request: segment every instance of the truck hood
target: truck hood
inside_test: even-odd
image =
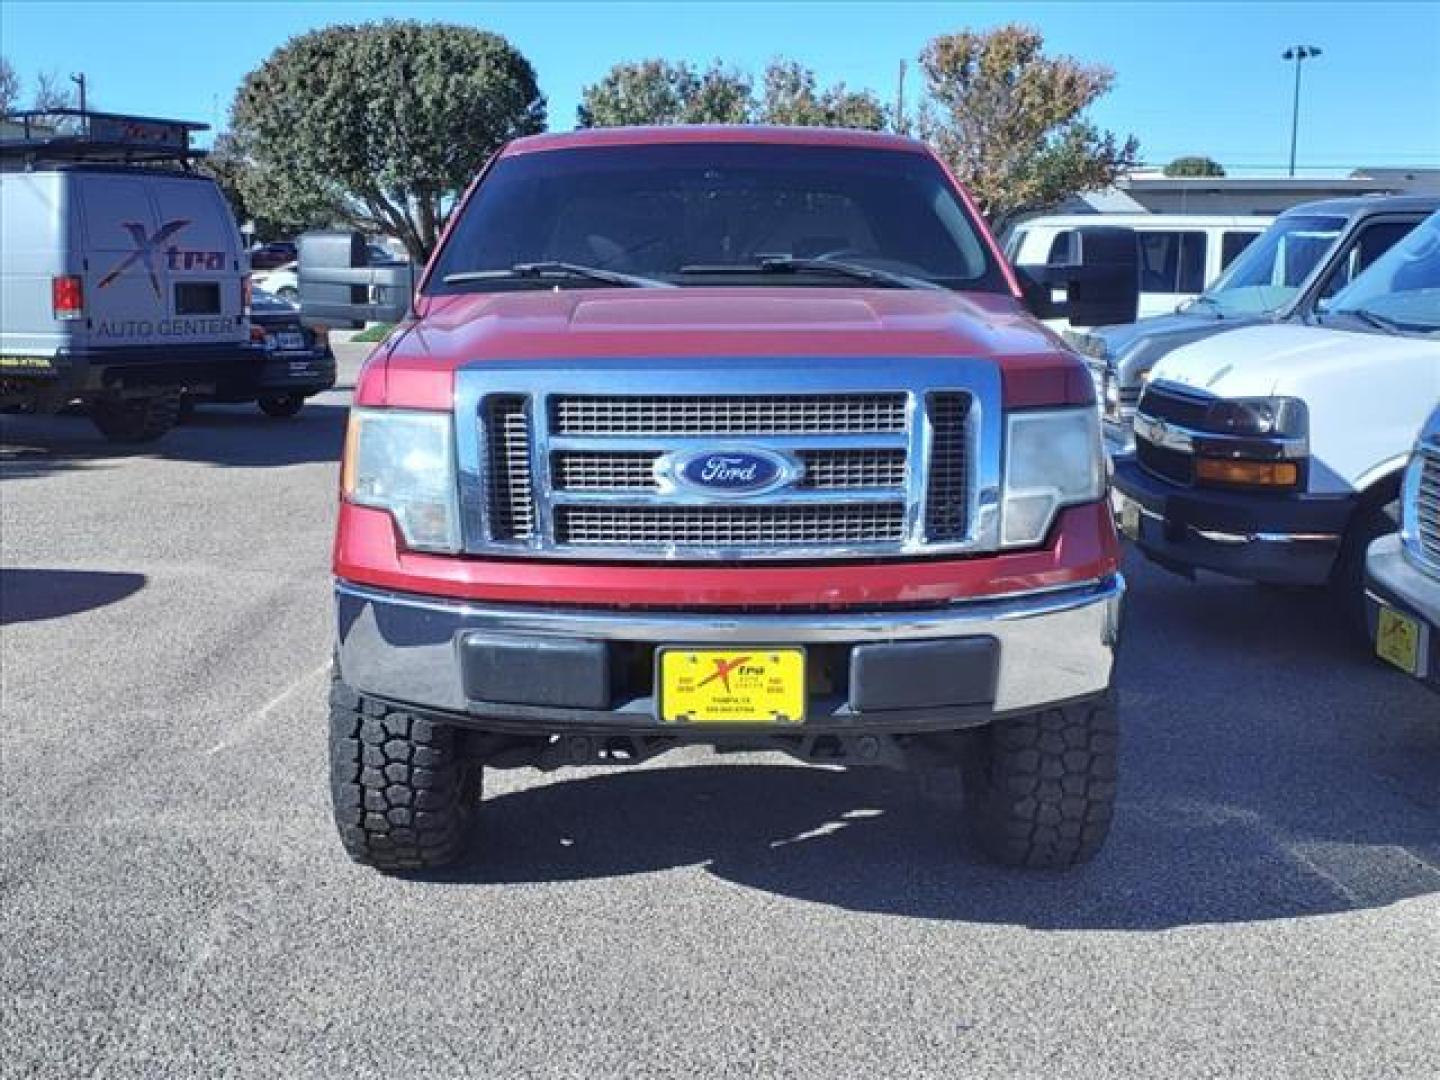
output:
[[[1423,338],[1322,327],[1295,323],[1254,326],[1209,337],[1174,350],[1156,365],[1151,377],[1229,397],[1283,395],[1304,397],[1307,384],[1326,379],[1338,371],[1354,371],[1358,355],[1363,354],[1367,362],[1400,362],[1413,355],[1417,363],[1424,357],[1434,357],[1440,344]]]
[[[1141,339],[1162,335],[1214,332],[1225,327],[1225,323],[1203,309],[1196,309],[1196,313],[1182,312],[1154,316],[1131,323],[1098,327],[1074,334],[1074,339],[1081,352],[1099,359],[1114,358]]]
[[[359,389],[362,403],[420,405],[411,389],[395,389],[418,378],[444,379],[446,401],[454,371],[462,365],[493,359],[580,362],[613,358],[675,360],[693,357],[801,357],[832,358],[890,356],[994,359],[1038,393],[1041,382],[1060,387],[1053,396],[1058,403],[1090,389],[1084,370],[1058,336],[1033,320],[1010,295],[931,290],[733,286],[666,289],[579,289],[486,293],[421,298],[416,319],[372,358],[371,368],[382,364],[388,387],[377,402],[369,382],[383,375],[371,372]]]

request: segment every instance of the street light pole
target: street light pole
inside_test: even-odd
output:
[[[1292,125],[1289,167],[1289,177],[1295,177],[1301,74],[1301,67],[1304,60],[1320,56],[1322,51],[1318,47],[1297,46],[1286,49],[1281,58],[1287,61],[1294,60],[1295,74],[1292,117]]]

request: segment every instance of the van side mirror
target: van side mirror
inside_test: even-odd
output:
[[[409,262],[369,266],[366,238],[358,231],[326,230],[305,233],[299,239],[298,284],[302,321],[305,325],[358,329],[368,322],[398,323],[409,310],[414,287],[414,268]]]
[[[1139,296],[1139,252],[1138,239],[1133,229],[1111,226],[1094,226],[1075,229],[1071,261],[1016,267],[1026,306],[1038,319],[1067,318],[1073,326],[1096,326],[1135,322],[1138,314]]]

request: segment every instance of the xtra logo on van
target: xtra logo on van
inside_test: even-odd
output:
[[[99,288],[106,288],[137,262],[143,264],[157,299],[161,299],[162,295],[155,257],[163,254],[166,266],[171,271],[196,269],[217,271],[223,268],[225,252],[184,250],[172,245],[162,250],[161,245],[178,234],[191,223],[188,219],[178,219],[165,223],[152,235],[147,236],[144,225],[139,222],[128,221],[121,224],[131,236],[136,249],[123,258],[99,281]]]

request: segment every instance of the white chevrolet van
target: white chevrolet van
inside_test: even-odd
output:
[[[206,125],[109,114],[69,112],[77,133],[60,137],[31,127],[35,114],[13,114],[7,118],[20,134],[0,142],[0,409],[51,413],[78,401],[87,406],[99,430],[111,440],[133,442],[155,439],[173,425],[185,389],[203,391],[226,379],[243,378],[264,353],[249,342],[249,266],[231,210],[214,181],[191,170],[190,133]]]
[[[1345,608],[1358,624],[1364,619],[1364,557],[1372,540],[1397,528],[1401,478],[1417,431],[1440,399],[1440,217],[1437,212],[1420,224],[1306,322],[1261,325],[1212,336],[1171,352],[1156,366],[1139,403],[1135,424],[1135,455],[1115,460],[1123,529],[1153,561],[1188,574],[1199,568],[1272,583],[1334,584]]]

